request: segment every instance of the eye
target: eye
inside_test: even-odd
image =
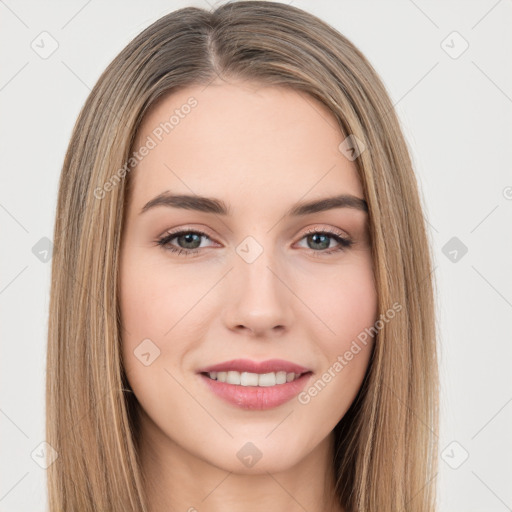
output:
[[[353,241],[345,236],[340,232],[336,230],[330,230],[314,228],[306,232],[306,233],[301,240],[306,240],[308,247],[312,249],[315,256],[327,255],[339,252],[348,249],[353,245]],[[334,240],[338,245],[331,248],[331,243]]]
[[[339,252],[349,248],[353,245],[353,241],[346,237],[340,232],[333,230],[328,230],[315,228],[306,232],[301,241],[305,239],[312,245],[312,253],[318,253],[314,256],[327,255]],[[204,232],[192,230],[182,230],[172,233],[168,233],[156,241],[157,245],[174,253],[187,255],[200,252],[201,246],[201,238],[212,239]],[[176,239],[180,246],[173,245],[171,242]],[[331,248],[331,243],[334,240],[338,245]]]
[[[199,252],[201,243],[201,238],[205,238],[210,239],[208,235],[200,231],[186,230],[176,232],[167,234],[157,240],[157,244],[165,249],[180,255],[184,253],[185,255],[197,253]],[[176,239],[178,243],[182,245],[177,247],[170,242],[175,239]]]

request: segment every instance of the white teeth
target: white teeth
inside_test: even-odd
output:
[[[208,374],[211,379],[235,385],[268,387],[282,384],[293,381],[302,374],[288,373],[284,371],[273,372],[262,374],[247,372],[228,371],[226,372],[209,372]]]
[[[240,384],[243,386],[258,386],[259,379],[258,374],[245,372],[242,372],[241,375],[240,380]]]
[[[267,387],[276,385],[276,374],[274,373],[268,373],[264,374],[260,374],[259,377],[259,381],[258,385],[260,386]]]
[[[284,371],[280,371],[276,373],[276,384],[282,384],[286,383],[286,372]]]
[[[241,377],[240,378],[240,373],[236,371],[228,371],[227,374],[226,382],[230,384],[232,384],[239,385]]]

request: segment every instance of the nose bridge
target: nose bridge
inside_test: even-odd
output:
[[[272,236],[265,237],[265,242],[261,242],[252,236],[247,236],[235,249],[234,269],[231,274],[232,285],[228,291],[231,296],[228,300],[230,313],[228,316],[233,327],[242,325],[254,331],[264,331],[278,326],[285,327],[290,324],[290,292],[284,284],[286,277],[280,275],[282,266],[279,260],[279,251],[271,244]]]
[[[280,265],[276,256],[278,252],[272,245],[272,236],[267,236],[265,240],[260,242],[253,236],[247,236],[239,245],[236,249],[237,256],[236,265],[236,273],[242,280],[245,285],[244,288],[252,294],[263,295],[262,299],[275,301],[282,294],[280,289],[282,285],[276,278],[275,274],[276,270]]]

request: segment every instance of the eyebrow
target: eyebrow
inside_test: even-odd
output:
[[[140,214],[159,206],[163,206],[191,210],[220,215],[227,216],[231,215],[231,209],[225,202],[219,199],[183,194],[175,195],[165,191],[146,203],[139,213]],[[285,213],[285,217],[292,216],[302,216],[325,211],[337,208],[349,208],[359,210],[364,212],[368,212],[368,207],[367,203],[364,199],[348,194],[342,194],[336,196],[324,198],[307,202],[301,202],[294,205]]]

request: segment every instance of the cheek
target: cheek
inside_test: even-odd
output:
[[[121,321],[123,327],[121,347],[124,367],[129,383],[144,411],[148,413],[152,419],[158,418],[162,425],[174,425],[167,411],[162,408],[162,404],[168,404],[170,410],[178,408],[183,409],[187,406],[189,400],[178,382],[182,380],[177,373],[187,353],[194,346],[192,341],[197,337],[198,321],[194,322],[194,308],[204,291],[204,286],[189,273],[179,273],[160,262],[156,263],[133,250],[120,267],[120,283],[119,294]]]
[[[369,330],[377,321],[377,296],[371,266],[352,267],[349,272],[330,282],[329,293],[321,293],[320,288],[310,292],[309,296],[313,299],[312,306],[321,318],[323,322],[316,322],[311,335],[316,341],[317,349],[321,352],[322,366],[302,393],[298,395],[298,401],[304,408],[303,414],[313,423],[323,425],[322,435],[326,435],[344,415],[354,400],[360,388],[367,370],[374,341]]]
[[[205,279],[199,272],[181,272],[172,267],[161,262],[156,263],[147,257],[134,255],[121,268],[120,305],[124,329],[132,343],[145,338],[151,338],[162,341],[173,337],[173,344],[178,343],[180,338],[176,335],[193,317],[193,309],[199,302],[212,277]]]
[[[137,250],[132,247],[125,254],[120,265],[120,281],[119,294],[121,321],[123,327],[121,348],[124,368],[128,379],[140,402],[148,409],[157,411],[160,404],[175,400],[182,407],[183,391],[173,376],[179,377],[185,369],[190,367],[190,355],[196,351],[205,335],[211,315],[208,309],[213,294],[207,294],[220,277],[212,271],[211,267],[191,264],[181,269],[171,264],[159,255]]]
[[[352,264],[342,265],[328,276],[328,280],[325,275],[320,279],[310,280],[308,289],[301,292],[307,299],[307,303],[314,316],[318,320],[310,323],[315,330],[313,339],[322,340],[322,351],[331,356],[339,354],[341,350],[345,350],[356,337],[367,328],[372,326],[377,318],[377,294],[374,281],[371,259],[362,259]]]
[[[148,386],[147,374],[155,374],[164,367],[171,367],[170,362],[166,360],[168,356],[164,341],[172,337],[177,341],[172,352],[176,355],[180,353],[178,345],[181,338],[174,336],[180,325],[179,321],[185,313],[185,307],[189,301],[187,295],[192,294],[190,286],[183,288],[178,277],[173,275],[160,265],[153,263],[134,251],[126,256],[120,267],[120,282],[119,295],[122,330],[122,348],[124,365],[132,386]]]

